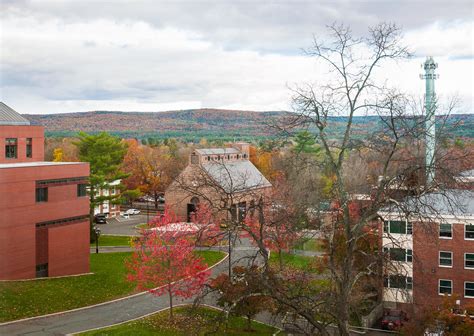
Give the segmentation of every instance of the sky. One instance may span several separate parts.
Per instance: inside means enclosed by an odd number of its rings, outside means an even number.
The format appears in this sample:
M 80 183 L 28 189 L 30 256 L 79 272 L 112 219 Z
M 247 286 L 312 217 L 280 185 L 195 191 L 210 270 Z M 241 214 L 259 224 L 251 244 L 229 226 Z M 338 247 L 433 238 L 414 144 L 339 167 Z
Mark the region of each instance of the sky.
M 0 5 L 0 99 L 19 113 L 42 114 L 100 110 L 141 111 L 158 111 L 200 108 L 214 108 L 265 111 L 287 110 L 291 108 L 291 88 L 306 83 L 313 83 L 327 75 L 302 49 L 311 47 L 313 37 L 327 39 L 326 26 L 336 22 L 350 26 L 355 35 L 366 36 L 369 27 L 383 21 L 397 23 L 403 30 L 403 42 L 415 53 L 412 59 L 386 65 L 377 75 L 379 80 L 387 80 L 389 84 L 415 96 L 423 95 L 424 86 L 419 77 L 421 64 L 427 56 L 432 56 L 439 65 L 436 91 L 442 97 L 458 96 L 461 102 L 456 113 L 473 113 L 474 99 L 474 2 L 457 0 L 443 1 L 395 0 L 259 1 L 191 1 L 111 1 L 72 0 L 52 1 L 1 0 Z

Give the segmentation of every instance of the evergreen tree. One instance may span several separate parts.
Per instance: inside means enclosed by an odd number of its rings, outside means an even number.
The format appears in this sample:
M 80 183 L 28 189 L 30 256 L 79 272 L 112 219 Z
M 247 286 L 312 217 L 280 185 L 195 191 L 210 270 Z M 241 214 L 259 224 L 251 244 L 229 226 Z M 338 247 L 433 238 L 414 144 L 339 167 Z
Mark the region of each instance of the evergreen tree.
M 108 201 L 111 204 L 119 204 L 122 200 L 123 193 L 109 194 L 105 196 L 100 194 L 100 190 L 110 189 L 110 185 L 112 182 L 126 178 L 128 175 L 122 172 L 120 168 L 127 150 L 127 144 L 122 142 L 118 137 L 115 137 L 105 132 L 93 135 L 84 132 L 80 132 L 78 141 L 74 143 L 78 148 L 79 152 L 79 157 L 81 161 L 90 163 L 89 191 L 90 201 L 90 217 L 91 241 L 95 241 L 95 236 L 93 233 L 94 209 Z M 117 184 L 114 188 L 123 189 L 122 184 Z

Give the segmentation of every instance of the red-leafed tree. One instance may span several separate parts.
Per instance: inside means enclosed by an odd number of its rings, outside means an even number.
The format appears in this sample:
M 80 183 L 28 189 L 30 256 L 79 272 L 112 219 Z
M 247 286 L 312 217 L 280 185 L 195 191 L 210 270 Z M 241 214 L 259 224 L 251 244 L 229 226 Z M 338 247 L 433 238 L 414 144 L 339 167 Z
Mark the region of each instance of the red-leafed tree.
M 128 280 L 137 284 L 137 288 L 141 290 L 147 290 L 154 295 L 159 296 L 168 293 L 170 308 L 170 318 L 173 319 L 173 297 L 189 298 L 196 294 L 200 291 L 210 275 L 210 271 L 206 270 L 206 265 L 203 260 L 194 254 L 195 238 L 187 232 L 155 230 L 142 230 L 142 234 L 135 243 L 135 250 L 127 265 L 129 271 Z M 173 224 L 174 216 L 168 212 L 154 220 L 155 227 Z

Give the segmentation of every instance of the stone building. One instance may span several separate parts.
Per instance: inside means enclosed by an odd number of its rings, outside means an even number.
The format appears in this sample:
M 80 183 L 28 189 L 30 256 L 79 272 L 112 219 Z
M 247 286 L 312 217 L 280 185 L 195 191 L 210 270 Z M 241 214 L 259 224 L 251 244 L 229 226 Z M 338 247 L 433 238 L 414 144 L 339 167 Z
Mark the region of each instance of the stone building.
M 197 206 L 203 202 L 212 208 L 215 217 L 222 222 L 230 220 L 243 220 L 248 211 L 253 211 L 258 203 L 270 194 L 272 185 L 249 160 L 249 143 L 234 143 L 231 148 L 220 148 L 196 149 L 191 153 L 188 165 L 166 190 L 165 195 L 166 204 L 172 212 L 184 221 L 191 221 Z
M 44 130 L 42 126 L 33 126 L 24 118 L 5 104 L 0 103 L 0 279 L 24 279 L 48 276 L 60 276 L 85 273 L 89 272 L 89 199 L 86 191 L 89 174 L 89 164 L 80 162 L 44 162 Z

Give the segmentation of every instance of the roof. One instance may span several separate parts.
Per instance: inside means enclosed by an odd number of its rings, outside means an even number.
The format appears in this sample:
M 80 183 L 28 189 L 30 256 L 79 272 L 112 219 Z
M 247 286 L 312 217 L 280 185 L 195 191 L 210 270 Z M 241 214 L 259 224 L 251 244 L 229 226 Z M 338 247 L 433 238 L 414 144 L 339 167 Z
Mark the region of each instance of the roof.
M 474 169 L 470 169 L 472 170 L 467 170 L 460 173 L 459 175 L 462 177 L 474 177 Z
M 30 125 L 30 122 L 22 116 L 17 112 L 2 102 L 0 102 L 0 125 Z
M 246 160 L 240 161 L 216 162 L 206 163 L 202 165 L 203 169 L 210 175 L 212 179 L 218 183 L 228 192 L 236 192 L 265 187 L 271 187 L 272 185 L 250 161 Z
M 87 164 L 84 162 L 55 162 L 43 161 L 40 161 L 36 162 L 28 162 L 8 163 L 0 163 L 0 169 L 5 168 L 21 168 L 28 167 L 47 166 L 53 166 L 66 165 L 83 164 Z
M 437 217 L 450 216 L 459 217 L 470 217 L 474 216 L 474 192 L 470 190 L 450 189 L 439 192 L 435 192 L 423 195 L 419 197 L 408 197 L 398 206 L 394 204 L 383 209 L 384 212 L 400 212 L 402 211 L 420 215 L 423 217 Z
M 196 152 L 202 155 L 217 155 L 234 154 L 238 154 L 242 153 L 237 149 L 233 148 L 209 148 L 205 149 L 196 149 Z

